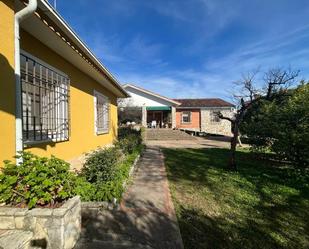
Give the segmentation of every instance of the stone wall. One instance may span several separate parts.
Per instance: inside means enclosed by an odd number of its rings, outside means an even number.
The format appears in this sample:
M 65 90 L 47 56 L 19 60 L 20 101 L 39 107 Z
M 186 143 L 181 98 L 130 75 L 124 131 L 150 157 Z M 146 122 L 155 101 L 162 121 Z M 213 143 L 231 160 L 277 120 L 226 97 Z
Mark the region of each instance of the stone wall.
M 143 127 L 147 127 L 147 113 L 146 106 L 143 106 L 142 109 L 142 125 Z
M 175 128 L 176 126 L 176 109 L 173 105 L 171 108 L 171 112 L 172 124 L 172 128 Z
M 203 108 L 205 109 L 201 109 L 201 131 L 212 134 L 215 134 L 228 136 L 232 136 L 231 127 L 231 123 L 227 120 L 219 120 L 219 122 L 214 122 L 214 120 L 212 120 L 212 112 L 221 111 L 221 112 L 224 116 L 233 117 L 234 113 L 234 111 L 230 108 L 222 108 L 218 109 L 214 108 Z
M 46 208 L 35 208 L 30 210 L 26 208 L 22 208 L 0 207 L 0 229 L 9 230 L 17 230 L 30 231 L 34 234 L 30 244 L 38 244 L 45 245 L 47 249 L 69 249 L 73 248 L 80 235 L 81 229 L 81 205 L 80 198 L 77 196 L 71 199 L 70 199 L 59 208 L 52 209 Z

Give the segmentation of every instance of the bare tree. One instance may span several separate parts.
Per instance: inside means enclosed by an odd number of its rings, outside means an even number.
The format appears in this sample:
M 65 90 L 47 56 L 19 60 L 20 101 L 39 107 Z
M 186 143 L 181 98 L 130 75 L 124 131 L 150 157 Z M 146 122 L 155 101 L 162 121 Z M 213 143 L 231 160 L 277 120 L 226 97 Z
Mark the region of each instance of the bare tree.
M 241 87 L 239 93 L 240 94 L 234 94 L 234 97 L 238 100 L 238 104 L 236 113 L 233 118 L 224 116 L 221 112 L 217 112 L 218 117 L 221 119 L 227 120 L 231 123 L 231 127 L 233 135 L 231 139 L 230 152 L 228 167 L 232 170 L 237 170 L 237 166 L 235 157 L 236 153 L 236 148 L 239 135 L 239 129 L 240 125 L 244 118 L 248 110 L 257 102 L 263 99 L 270 100 L 279 95 L 286 94 L 288 88 L 293 84 L 299 73 L 299 71 L 294 71 L 290 69 L 285 70 L 281 68 L 275 68 L 267 71 L 264 76 L 264 82 L 265 86 L 261 88 L 257 88 L 255 79 L 258 72 L 259 71 L 255 71 L 246 75 L 242 75 L 242 79 L 236 84 Z

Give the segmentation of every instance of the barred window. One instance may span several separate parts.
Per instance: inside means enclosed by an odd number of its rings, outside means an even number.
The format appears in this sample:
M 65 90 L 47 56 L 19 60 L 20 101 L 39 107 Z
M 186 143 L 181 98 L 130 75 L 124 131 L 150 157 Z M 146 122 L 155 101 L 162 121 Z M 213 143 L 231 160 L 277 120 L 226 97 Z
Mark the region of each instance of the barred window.
M 110 106 L 109 100 L 107 97 L 96 91 L 94 91 L 95 114 L 95 130 L 96 134 L 108 133 L 109 131 L 109 104 Z
M 183 112 L 182 113 L 182 123 L 190 123 L 191 121 L 191 112 L 189 111 L 185 111 Z
M 22 110 L 23 132 L 23 139 L 25 143 L 29 143 L 39 141 L 64 141 L 69 139 L 69 111 L 68 107 L 69 99 L 69 78 L 57 70 L 38 60 L 29 55 L 22 53 L 21 56 L 21 76 L 22 98 Z
M 221 120 L 218 115 L 217 116 L 218 111 L 211 111 L 210 114 L 210 121 L 213 123 L 217 123 L 221 121 Z

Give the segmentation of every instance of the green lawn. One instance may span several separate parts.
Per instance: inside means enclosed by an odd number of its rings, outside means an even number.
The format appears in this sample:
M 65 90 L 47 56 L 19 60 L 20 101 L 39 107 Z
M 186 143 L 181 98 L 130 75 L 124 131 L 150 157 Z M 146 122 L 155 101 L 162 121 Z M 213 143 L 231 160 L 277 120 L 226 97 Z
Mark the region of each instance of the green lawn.
M 269 162 L 257 160 L 252 154 L 245 152 L 238 152 L 237 156 L 239 168 L 238 172 L 232 172 L 225 169 L 229 150 L 223 149 L 163 149 L 168 173 L 169 182 L 184 244 L 186 249 L 191 248 L 197 249 L 202 248 L 238 248 L 242 249 L 259 248 L 263 249 L 274 248 L 309 248 L 309 172 L 302 170 L 295 170 L 286 165 L 274 165 Z

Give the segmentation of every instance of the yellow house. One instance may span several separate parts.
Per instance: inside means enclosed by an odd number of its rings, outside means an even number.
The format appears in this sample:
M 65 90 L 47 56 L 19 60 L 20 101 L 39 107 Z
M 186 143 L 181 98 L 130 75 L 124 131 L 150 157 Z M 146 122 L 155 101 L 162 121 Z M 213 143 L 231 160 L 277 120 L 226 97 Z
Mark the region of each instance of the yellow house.
M 73 163 L 78 163 L 83 154 L 100 146 L 111 144 L 117 135 L 117 99 L 129 96 L 115 78 L 100 62 L 74 32 L 64 20 L 50 5 L 47 0 L 32 0 L 28 1 L 16 0 L 0 0 L 0 7 L 0 156 L 1 166 L 3 160 L 12 158 L 19 150 L 30 151 L 38 155 L 45 156 L 54 155 Z

